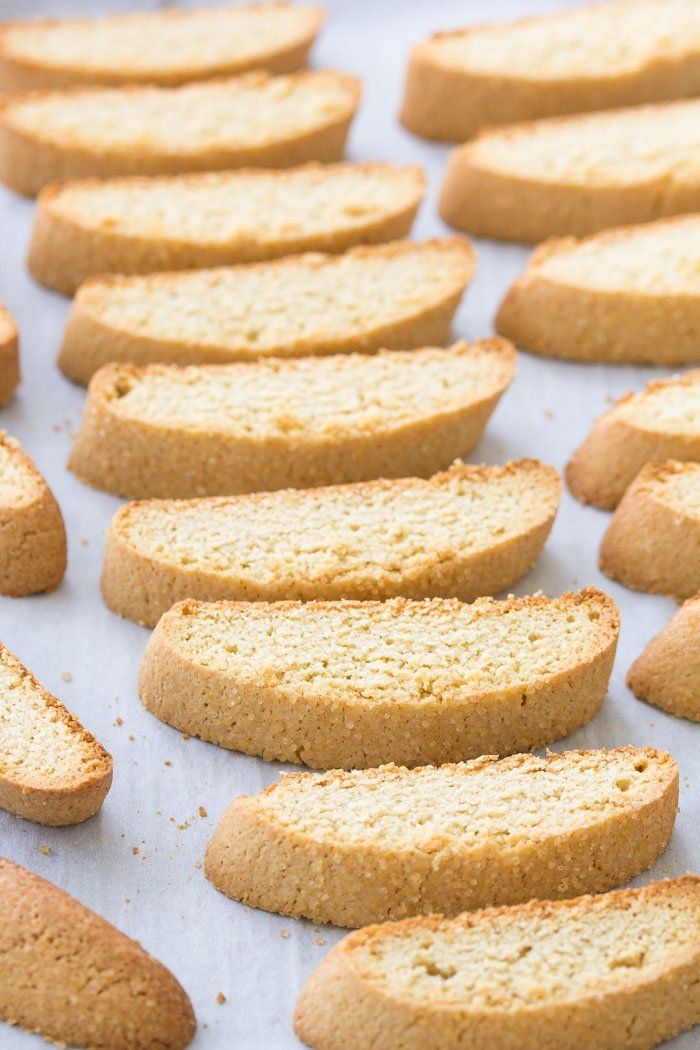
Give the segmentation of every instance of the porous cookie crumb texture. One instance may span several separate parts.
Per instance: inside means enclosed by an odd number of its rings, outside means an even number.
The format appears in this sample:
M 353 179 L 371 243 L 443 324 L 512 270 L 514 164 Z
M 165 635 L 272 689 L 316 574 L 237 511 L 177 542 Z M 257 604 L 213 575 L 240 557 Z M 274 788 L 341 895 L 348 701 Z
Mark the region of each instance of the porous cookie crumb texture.
M 6 403 L 10 398 L 20 381 L 18 333 L 16 323 L 4 306 L 0 302 L 0 406 Z
M 700 362 L 700 218 L 692 215 L 636 226 L 608 230 L 585 239 L 566 238 L 550 240 L 535 250 L 523 275 L 516 280 L 507 293 L 496 316 L 497 331 L 528 351 L 550 357 L 582 361 L 670 365 Z
M 3 919 L 0 947 L 0 1018 L 10 1024 L 20 1026 L 62 1045 L 137 1050 L 183 1050 L 191 1043 L 195 1029 L 194 1013 L 187 995 L 170 972 L 132 940 L 50 882 L 8 861 L 0 858 L 0 901 Z
M 442 345 L 449 337 L 452 318 L 475 268 L 475 253 L 468 241 L 459 237 L 358 247 L 339 257 L 310 253 L 271 262 L 181 273 L 128 277 L 96 277 L 83 284 L 73 303 L 59 357 L 59 366 L 70 379 L 86 384 L 97 369 L 109 362 L 195 364 L 218 364 L 272 357 L 294 357 Z
M 604 701 L 620 627 L 614 602 L 593 589 L 560 598 L 480 599 L 470 606 L 453 599 L 289 603 L 181 602 L 163 616 L 146 649 L 140 671 L 139 694 L 148 711 L 187 734 L 270 760 L 300 762 L 316 768 L 365 768 L 392 762 L 410 767 L 534 749 L 588 723 Z
M 614 509 L 637 474 L 648 462 L 666 460 L 700 462 L 700 369 L 667 380 L 653 381 L 640 393 L 626 395 L 597 420 L 589 435 L 567 464 L 566 479 L 572 494 L 584 503 L 590 503 L 603 509 Z
M 444 141 L 463 142 L 485 127 L 546 117 L 692 96 L 700 92 L 700 14 L 695 0 L 622 0 L 522 20 L 439 33 L 414 46 L 410 53 L 401 118 L 407 128 L 419 135 Z
M 106 603 L 117 613 L 151 626 L 177 601 L 190 597 L 205 600 L 233 599 L 251 601 L 450 596 L 470 601 L 481 595 L 501 593 L 532 567 L 552 526 L 562 487 L 556 471 L 533 460 L 522 460 L 499 467 L 466 466 L 459 463 L 429 479 L 408 478 L 232 497 L 175 501 L 146 501 L 127 504 L 115 515 L 109 530 L 101 584 Z
M 49 182 L 88 176 L 151 175 L 248 167 L 288 168 L 311 161 L 330 162 L 341 160 L 348 131 L 360 99 L 360 83 L 355 77 L 332 71 L 313 70 L 276 76 L 263 72 L 172 87 L 137 86 L 119 87 L 84 87 L 6 96 L 0 104 L 0 179 L 17 192 L 33 197 Z
M 41 824 L 58 826 L 75 824 L 93 816 L 100 808 L 112 782 L 112 758 L 66 709 L 62 703 L 44 689 L 12 653 L 0 644 L 0 806 L 16 815 Z
M 589 1050 L 647 1050 L 700 1022 L 700 879 L 689 876 L 628 890 L 558 902 L 545 901 L 464 914 L 452 920 L 437 916 L 367 927 L 341 940 L 306 983 L 295 1011 L 295 1029 L 301 1040 L 316 1050 L 374 1050 L 443 1050 L 458 1046 L 467 1050 L 574 1050 L 585 1046 Z
M 16 597 L 52 590 L 58 586 L 64 576 L 67 558 L 65 529 L 60 509 L 46 482 L 30 458 L 21 448 L 17 441 L 0 430 L 0 594 Z
M 448 224 L 478 236 L 533 243 L 561 235 L 583 236 L 614 226 L 645 222 L 696 211 L 700 208 L 700 100 L 690 100 L 536 121 L 483 132 L 475 140 L 457 148 L 450 157 L 440 200 L 440 213 Z
M 273 2 L 214 8 L 197 11 L 161 11 L 88 19 L 43 19 L 30 22 L 7 22 L 0 29 L 0 87 L 5 93 L 84 84 L 118 85 L 144 83 L 171 85 L 218 76 L 238 74 L 255 68 L 277 73 L 289 72 L 302 67 L 324 17 L 320 7 Z
M 663 630 L 652 639 L 630 669 L 627 679 L 627 684 L 636 696 L 670 713 L 696 721 L 700 721 L 700 595 L 686 601 Z
M 679 601 L 700 593 L 700 463 L 670 461 L 646 464 L 627 490 L 614 515 L 602 542 L 600 552 L 600 568 L 606 575 L 633 589 L 674 596 Z
M 138 274 L 262 261 L 304 251 L 341 252 L 359 244 L 387 242 L 407 236 L 425 188 L 425 178 L 420 168 L 376 163 L 359 164 L 310 164 L 287 171 L 252 170 L 153 177 L 134 176 L 109 180 L 83 180 L 54 184 L 42 190 L 38 199 L 28 263 L 32 275 L 44 285 L 72 295 L 86 278 L 105 273 Z
M 370 480 L 381 477 L 429 476 L 472 450 L 515 371 L 515 351 L 506 341 L 488 340 L 469 346 L 462 342 L 451 348 L 287 360 L 223 366 L 104 366 L 91 380 L 86 408 L 69 459 L 69 468 L 86 483 L 130 498 L 214 496 Z
M 229 896 L 259 908 L 349 927 L 433 912 L 453 915 L 465 910 L 605 890 L 625 882 L 656 861 L 670 838 L 677 806 L 678 770 L 670 755 L 650 749 L 623 748 L 612 751 L 574 751 L 542 759 L 522 754 L 499 760 L 490 756 L 464 764 L 407 769 L 390 765 L 362 771 L 288 775 L 259 795 L 238 797 L 227 810 L 206 850 L 206 874 L 214 886 Z

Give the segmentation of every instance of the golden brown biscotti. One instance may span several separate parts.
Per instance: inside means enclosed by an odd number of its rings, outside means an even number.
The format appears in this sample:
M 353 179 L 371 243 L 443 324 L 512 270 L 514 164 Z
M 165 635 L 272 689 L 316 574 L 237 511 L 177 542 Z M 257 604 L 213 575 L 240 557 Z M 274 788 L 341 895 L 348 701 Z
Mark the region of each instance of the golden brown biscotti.
M 679 461 L 700 461 L 700 369 L 683 375 L 649 383 L 641 393 L 626 395 L 596 421 L 589 435 L 569 460 L 566 470 L 566 480 L 573 495 L 582 502 L 592 504 L 602 509 L 614 509 L 641 468 L 648 462 L 672 459 Z
M 440 214 L 448 224 L 482 237 L 536 243 L 547 238 L 566 235 L 582 236 L 618 225 L 644 222 L 700 210 L 700 166 L 696 161 L 700 147 L 700 99 L 549 119 L 482 132 L 475 140 L 457 148 L 450 157 L 440 199 Z
M 295 1012 L 295 1031 L 302 1041 L 317 1050 L 455 1050 L 647 1050 L 700 1022 L 700 878 L 688 876 L 627 890 L 557 902 L 545 901 L 463 914 L 453 920 L 434 915 L 369 927 L 346 936 L 307 980 Z
M 115 85 L 150 83 L 168 86 L 219 76 L 236 75 L 256 68 L 276 73 L 287 73 L 304 66 L 310 48 L 323 20 L 322 8 L 273 1 L 200 10 L 147 12 L 96 18 L 54 19 L 7 22 L 0 29 L 0 89 L 6 93 L 86 84 Z
M 490 755 L 468 763 L 408 769 L 391 765 L 362 771 L 291 774 L 258 795 L 238 797 L 228 808 L 207 847 L 205 871 L 213 885 L 228 896 L 261 909 L 351 927 L 434 912 L 450 915 L 483 907 L 523 903 L 534 898 L 558 899 L 615 888 L 652 865 L 665 849 L 673 829 L 678 799 L 678 768 L 668 753 L 628 747 L 610 751 L 572 751 L 540 758 L 521 754 L 499 760 Z
M 421 242 L 400 241 L 385 245 L 355 247 L 340 257 L 313 252 L 269 262 L 194 271 L 125 277 L 96 277 L 85 282 L 74 299 L 59 356 L 59 367 L 69 379 L 86 384 L 98 368 L 111 362 L 189 364 L 219 364 L 273 357 L 294 357 L 442 345 L 449 337 L 452 319 L 475 268 L 475 253 L 469 241 L 457 237 Z
M 679 601 L 700 593 L 700 463 L 669 461 L 661 463 L 648 463 L 639 473 L 627 490 L 614 515 L 601 544 L 600 555 L 600 568 L 606 575 L 633 589 L 674 596 Z
M 19 442 L 0 431 L 0 594 L 12 597 L 19 597 L 55 589 L 63 579 L 67 562 L 67 549 L 65 529 L 60 509 L 49 487 L 31 459 L 20 447 Z
M 636 696 L 672 714 L 700 722 L 700 595 L 686 601 L 663 630 L 651 640 L 632 666 L 627 677 L 627 684 Z
M 150 713 L 190 735 L 270 760 L 292 761 L 318 768 L 365 768 L 392 762 L 406 766 L 451 762 L 496 753 L 504 754 L 533 749 L 576 730 L 593 718 L 604 699 L 613 663 L 620 621 L 615 604 L 604 594 L 591 590 L 557 599 L 538 597 L 500 601 L 480 599 L 470 606 L 453 599 L 340 602 L 216 603 L 186 601 L 173 607 L 160 620 L 145 652 L 139 678 L 139 695 Z
M 61 826 L 77 824 L 94 815 L 101 807 L 112 781 L 112 759 L 102 746 L 65 707 L 58 699 L 46 691 L 12 653 L 0 644 L 0 806 L 13 814 L 44 825 Z
M 61 1045 L 117 1050 L 183 1050 L 191 1043 L 196 1025 L 190 1000 L 170 971 L 119 930 L 53 884 L 10 861 L 0 858 L 0 902 L 3 919 L 0 934 L 0 1019 L 12 1025 L 18 1025 Z
M 506 590 L 532 567 L 552 527 L 562 487 L 556 470 L 533 460 L 522 460 L 499 467 L 469 466 L 459 463 L 429 479 L 408 478 L 238 496 L 176 501 L 146 501 L 127 504 L 116 513 L 108 532 L 102 576 L 102 591 L 107 605 L 117 613 L 151 627 L 175 602 L 186 599 L 255 601 L 414 598 L 454 596 L 466 601 Z
M 51 181 L 91 176 L 151 175 L 250 167 L 288 168 L 313 160 L 325 162 L 338 161 L 343 155 L 348 130 L 360 99 L 360 84 L 356 78 L 333 71 L 314 70 L 278 76 L 256 71 L 239 77 L 188 84 L 178 87 L 77 88 L 6 96 L 0 103 L 0 180 L 17 192 L 32 197 Z
M 696 0 L 619 0 L 522 20 L 438 33 L 414 46 L 410 54 L 401 118 L 407 128 L 419 135 L 445 141 L 464 142 L 484 127 L 526 120 L 692 96 L 700 92 L 700 11 Z
M 133 176 L 107 180 L 92 179 L 50 184 L 39 194 L 29 254 L 29 270 L 44 285 L 72 295 L 88 277 L 106 273 L 139 274 L 261 261 L 303 251 L 341 252 L 362 243 L 382 243 L 407 236 L 425 188 L 425 178 L 420 168 L 375 163 L 323 165 L 313 163 L 281 172 L 262 169 L 154 177 Z
M 582 361 L 670 365 L 700 362 L 700 216 L 690 215 L 643 225 L 609 230 L 579 241 L 573 238 L 549 240 L 535 250 L 523 275 L 514 282 L 502 302 L 496 318 L 496 330 L 528 351 L 550 357 Z
M 20 380 L 18 331 L 15 321 L 5 307 L 0 302 L 0 406 L 7 402 L 18 385 Z
M 70 455 L 69 468 L 85 483 L 130 498 L 179 498 L 226 495 L 369 480 L 381 477 L 429 476 L 469 453 L 480 439 L 488 419 L 515 373 L 515 351 L 505 340 L 484 340 L 470 346 L 462 342 L 452 347 L 287 360 L 217 366 L 103 366 L 91 380 L 84 414 Z

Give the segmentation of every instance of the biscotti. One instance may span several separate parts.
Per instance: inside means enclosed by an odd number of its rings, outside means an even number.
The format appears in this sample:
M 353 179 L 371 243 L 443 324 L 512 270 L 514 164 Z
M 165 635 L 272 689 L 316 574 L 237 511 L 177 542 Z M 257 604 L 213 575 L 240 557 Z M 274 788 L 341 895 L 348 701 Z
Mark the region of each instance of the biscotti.
M 460 237 L 416 243 L 404 242 L 355 248 L 340 257 L 311 253 L 271 262 L 189 272 L 126 277 L 96 277 L 84 283 L 73 302 L 59 357 L 59 368 L 72 380 L 86 384 L 97 369 L 109 362 L 195 364 L 218 364 L 272 357 L 293 357 L 440 345 L 449 339 L 452 318 L 476 266 L 473 247 Z
M 700 722 L 700 595 L 686 601 L 663 630 L 651 640 L 631 668 L 627 677 L 627 684 L 636 696 L 672 714 Z
M 17 326 L 11 315 L 0 302 L 0 405 L 6 404 L 19 383 L 20 378 L 19 367 L 19 350 Z
M 251 166 L 286 168 L 313 160 L 328 162 L 341 159 L 349 126 L 359 102 L 360 84 L 354 77 L 331 71 L 307 71 L 274 77 L 262 72 L 175 87 L 76 88 L 8 96 L 0 101 L 0 179 L 15 191 L 31 197 L 53 180 L 85 177 L 210 171 Z
M 369 927 L 351 934 L 338 944 L 305 984 L 295 1012 L 295 1033 L 315 1050 L 455 1050 L 646 1050 L 700 1022 L 700 878 L 688 876 L 643 887 L 558 902 L 542 901 L 466 914 L 451 920 L 436 915 Z
M 556 599 L 537 597 L 499 601 L 481 599 L 469 606 L 454 600 L 282 603 L 182 602 L 163 615 L 146 649 L 139 677 L 139 695 L 148 710 L 170 725 L 214 743 L 271 760 L 299 762 L 318 768 L 365 768 L 391 762 L 406 766 L 458 761 L 483 755 L 531 750 L 589 723 L 604 699 L 612 667 L 619 628 L 618 612 L 611 598 L 592 590 Z
M 16 597 L 52 590 L 58 586 L 64 576 L 67 560 L 66 535 L 60 508 L 46 482 L 30 458 L 21 448 L 18 442 L 0 430 L 0 594 Z
M 303 66 L 324 17 L 320 7 L 265 2 L 201 10 L 144 12 L 110 17 L 6 22 L 0 29 L 0 90 L 7 92 L 85 84 L 120 85 L 143 83 L 172 85 L 224 75 L 234 75 L 258 68 L 277 73 L 290 72 Z
M 207 848 L 205 872 L 215 887 L 234 899 L 265 910 L 351 927 L 434 912 L 450 915 L 483 907 L 522 903 L 535 898 L 561 898 L 605 890 L 626 882 L 654 863 L 667 845 L 673 828 L 678 796 L 678 767 L 665 752 L 629 747 L 611 751 L 573 751 L 541 758 L 522 754 L 499 760 L 490 755 L 467 763 L 410 770 L 391 765 L 369 770 L 289 775 L 258 795 L 238 797 L 228 808 Z
M 640 472 L 627 490 L 614 515 L 602 542 L 600 553 L 600 568 L 606 575 L 633 589 L 674 596 L 679 601 L 700 593 L 700 463 L 669 461 L 661 463 L 649 463 Z
M 613 229 L 580 241 L 570 238 L 550 240 L 535 250 L 523 275 L 516 280 L 501 303 L 496 320 L 496 330 L 526 350 L 549 357 L 581 361 L 670 365 L 700 362 L 700 286 L 697 275 L 700 268 L 700 217 L 692 215 L 639 226 Z
M 651 221 L 700 209 L 700 168 L 693 162 L 700 149 L 700 100 L 692 100 L 517 124 L 484 133 L 452 153 L 440 198 L 440 213 L 448 224 L 479 236 L 530 243 L 561 235 L 583 236 L 612 226 Z
M 566 477 L 571 492 L 577 499 L 604 509 L 614 509 L 641 468 L 648 462 L 669 459 L 680 461 L 700 461 L 700 369 L 668 380 L 652 381 L 640 394 L 628 394 L 597 420 L 589 435 L 567 464 Z
M 152 627 L 175 602 L 185 599 L 258 601 L 411 598 L 451 596 L 467 601 L 506 590 L 532 567 L 549 533 L 560 498 L 561 481 L 555 470 L 530 459 L 495 467 L 455 465 L 429 479 L 408 478 L 240 496 L 176 501 L 146 501 L 127 504 L 118 511 L 109 528 L 102 575 L 102 590 L 107 606 L 121 615 Z
M 6 859 L 0 859 L 0 904 L 3 918 L 0 945 L 0 1019 L 11 1025 L 18 1025 L 61 1045 L 112 1050 L 185 1050 L 195 1033 L 195 1018 L 189 998 L 171 973 L 137 943 L 53 884 Z
M 481 437 L 488 419 L 515 372 L 515 352 L 506 341 L 486 340 L 470 346 L 462 342 L 448 349 L 427 349 L 218 366 L 103 366 L 90 382 L 86 407 L 70 456 L 69 467 L 83 482 L 129 498 L 213 496 L 306 487 L 411 475 L 429 476 L 470 452 Z
M 358 244 L 390 241 L 407 236 L 425 187 L 425 178 L 419 168 L 374 164 L 308 165 L 286 171 L 254 170 L 154 177 L 134 176 L 108 180 L 83 180 L 49 185 L 39 194 L 29 256 L 29 268 L 34 277 L 44 285 L 72 295 L 86 278 L 105 273 L 139 274 L 267 260 L 303 251 L 341 252 Z
M 101 807 L 112 781 L 112 758 L 57 698 L 46 691 L 12 653 L 0 644 L 0 806 L 13 814 L 44 825 L 63 826 L 79 823 L 94 815 Z
M 401 119 L 407 129 L 432 139 L 463 142 L 484 127 L 533 119 L 692 96 L 700 92 L 700 11 L 695 0 L 620 0 L 523 20 L 438 33 L 413 47 L 410 55 Z

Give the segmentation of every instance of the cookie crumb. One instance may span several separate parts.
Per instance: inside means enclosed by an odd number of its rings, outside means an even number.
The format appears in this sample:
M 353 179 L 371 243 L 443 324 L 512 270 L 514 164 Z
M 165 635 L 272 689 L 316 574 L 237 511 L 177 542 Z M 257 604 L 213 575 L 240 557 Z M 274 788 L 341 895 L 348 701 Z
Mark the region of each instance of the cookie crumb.
M 196 869 L 201 870 L 203 866 L 203 865 L 201 860 L 197 860 L 194 865 Z
M 132 853 L 133 855 L 137 855 L 139 852 L 139 847 L 137 846 L 133 846 L 132 849 Z
M 205 819 L 208 815 L 207 811 L 204 806 L 199 805 L 201 806 L 198 807 L 198 811 L 200 818 Z
M 316 944 L 319 946 L 325 946 L 326 942 L 324 938 L 320 937 L 316 938 Z
M 115 726 L 119 726 L 123 725 L 123 720 L 122 718 L 118 716 L 115 720 Z
M 280 932 L 280 937 L 284 938 L 285 939 L 289 937 L 289 932 L 285 929 L 281 929 Z
M 64 671 L 61 676 L 64 682 L 71 682 L 73 677 L 71 673 L 67 671 Z
M 169 760 L 165 760 L 164 763 L 164 765 L 169 767 L 172 766 L 172 762 Z
M 217 1001 L 219 1004 L 223 1004 L 226 1002 L 226 998 L 224 994 L 220 991 L 217 995 Z
M 39 852 L 46 856 L 50 855 L 51 851 L 49 846 L 45 844 L 41 844 L 37 847 Z

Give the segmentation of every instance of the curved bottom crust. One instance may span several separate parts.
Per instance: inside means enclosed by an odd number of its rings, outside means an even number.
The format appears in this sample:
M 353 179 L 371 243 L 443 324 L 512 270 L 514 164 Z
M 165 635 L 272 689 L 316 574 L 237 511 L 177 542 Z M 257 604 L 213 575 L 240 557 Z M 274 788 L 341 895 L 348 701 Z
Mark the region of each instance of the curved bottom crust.
M 700 596 L 685 602 L 667 625 L 648 645 L 632 666 L 627 677 L 627 684 L 638 699 L 644 700 L 672 714 L 700 722 Z
M 558 899 L 607 890 L 628 881 L 652 865 L 666 848 L 674 826 L 678 794 L 677 772 L 660 781 L 658 795 L 625 812 L 609 817 L 605 822 L 521 843 L 517 850 L 503 852 L 488 846 L 461 853 L 454 842 L 434 851 L 406 848 L 392 852 L 351 842 L 334 845 L 272 821 L 252 796 L 236 799 L 224 815 L 206 850 L 205 873 L 213 885 L 226 895 L 260 909 L 350 928 L 421 914 L 439 913 L 451 916 L 467 910 L 526 902 L 532 898 Z
M 633 967 L 628 984 L 579 999 L 566 998 L 565 989 L 552 1004 L 519 1006 L 517 1000 L 508 1008 L 470 1006 L 468 1001 L 451 1007 L 441 1005 L 438 994 L 418 1003 L 390 993 L 391 975 L 386 973 L 386 985 L 365 978 L 352 961 L 352 944 L 379 933 L 376 926 L 346 936 L 311 975 L 303 989 L 295 1010 L 294 1029 L 301 1041 L 317 1050 L 430 1050 L 581 1050 L 646 1050 L 700 1023 L 700 984 L 697 979 L 700 947 L 678 959 L 670 958 L 667 970 L 654 972 L 645 982 L 637 978 Z M 536 901 L 518 908 L 523 914 L 524 935 L 537 939 L 537 915 L 544 910 L 568 905 Z M 695 879 L 653 884 L 643 890 L 622 890 L 610 895 L 611 901 L 623 903 L 625 896 L 680 891 Z M 406 927 L 418 930 L 433 919 L 406 920 Z M 407 946 L 408 966 L 419 943 L 416 937 Z M 475 922 L 489 913 L 474 913 Z
M 10 398 L 20 382 L 19 351 L 18 338 L 14 334 L 10 339 L 0 340 L 0 405 L 5 404 Z
M 13 598 L 54 590 L 63 579 L 67 564 L 67 549 L 65 529 L 61 512 L 52 494 L 47 491 L 43 496 L 27 506 L 18 508 L 0 508 L 0 593 Z
M 45 826 L 54 827 L 72 826 L 93 817 L 100 809 L 112 783 L 112 769 L 111 762 L 109 768 L 94 776 L 86 783 L 77 782 L 71 787 L 51 789 L 29 787 L 7 781 L 0 777 L 0 807 L 16 816 Z

